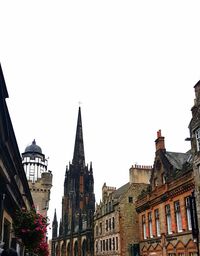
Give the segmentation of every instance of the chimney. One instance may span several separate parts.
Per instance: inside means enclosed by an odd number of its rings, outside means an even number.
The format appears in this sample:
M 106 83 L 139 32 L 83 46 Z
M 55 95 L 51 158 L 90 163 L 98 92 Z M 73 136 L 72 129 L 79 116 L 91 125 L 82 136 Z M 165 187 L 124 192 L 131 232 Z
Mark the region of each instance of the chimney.
M 195 84 L 194 88 L 195 94 L 194 105 L 191 109 L 192 113 L 192 116 L 195 116 L 197 112 L 198 108 L 200 104 L 200 80 Z
M 155 140 L 156 152 L 159 150 L 165 150 L 165 143 L 164 138 L 161 134 L 161 130 L 160 130 L 158 131 L 157 132 L 157 139 Z
M 196 99 L 199 99 L 200 95 L 200 80 L 199 80 L 194 87 L 195 91 L 195 93 Z

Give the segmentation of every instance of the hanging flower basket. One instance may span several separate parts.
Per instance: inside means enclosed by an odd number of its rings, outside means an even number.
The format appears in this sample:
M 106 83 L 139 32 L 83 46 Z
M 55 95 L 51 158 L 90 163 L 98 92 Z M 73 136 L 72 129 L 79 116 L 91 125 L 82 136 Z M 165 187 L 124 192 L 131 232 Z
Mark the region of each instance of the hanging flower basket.
M 46 240 L 46 235 L 48 222 L 47 219 L 40 214 L 36 212 L 34 208 L 30 210 L 29 211 L 25 209 L 24 209 L 16 211 L 15 219 L 14 220 L 13 227 L 15 234 L 16 237 L 21 239 L 26 248 L 27 251 L 35 253 L 37 252 L 37 254 L 43 256 L 47 256 L 48 254 L 48 246 Z M 41 253 L 38 253 L 44 249 L 45 247 L 45 252 Z

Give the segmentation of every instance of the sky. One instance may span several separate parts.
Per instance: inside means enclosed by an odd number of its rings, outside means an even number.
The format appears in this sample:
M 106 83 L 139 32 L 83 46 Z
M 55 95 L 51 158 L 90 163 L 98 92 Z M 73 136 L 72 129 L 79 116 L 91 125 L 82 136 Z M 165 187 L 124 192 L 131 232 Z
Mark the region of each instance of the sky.
M 56 207 L 58 218 L 60 218 L 65 168 L 72 161 L 79 103 L 81 107 L 86 164 L 92 161 L 94 176 L 94 187 L 97 204 L 101 197 L 101 191 L 104 181 L 108 186 L 120 187 L 129 181 L 129 169 L 133 164 L 148 165 L 153 165 L 155 153 L 155 141 L 157 132 L 160 128 L 165 139 L 165 146 L 168 151 L 185 152 L 190 148 L 190 142 L 184 140 L 189 136 L 188 124 L 191 118 L 191 109 L 193 105 L 195 96 L 193 87 L 200 80 L 200 28 L 199 1 L 172 0 L 166 1 L 157 0 L 125 1 L 111 0 L 103 1 L 77 0 L 72 1 L 60 0 L 29 0 L 7 1 L 0 0 L 0 61 L 3 71 L 9 95 L 7 102 L 20 152 L 23 153 L 26 147 L 35 139 L 48 159 L 48 168 L 53 174 L 53 184 L 48 215 L 51 221 Z

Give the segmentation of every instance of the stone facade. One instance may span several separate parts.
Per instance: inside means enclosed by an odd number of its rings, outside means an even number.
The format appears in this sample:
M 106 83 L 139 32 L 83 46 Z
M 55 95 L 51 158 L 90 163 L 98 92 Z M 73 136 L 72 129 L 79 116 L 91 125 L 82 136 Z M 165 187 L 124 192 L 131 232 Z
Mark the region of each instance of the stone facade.
M 164 138 L 159 130 L 157 134 L 155 159 L 150 182 L 150 186 L 147 191 L 142 193 L 139 197 L 136 203 L 136 209 L 139 215 L 140 252 L 140 256 L 153 255 L 163 256 L 168 255 L 178 255 L 182 256 L 197 255 L 198 251 L 196 242 L 193 238 L 192 229 L 192 224 L 191 199 L 194 188 L 194 184 L 192 164 L 192 156 L 191 151 L 184 153 L 170 152 L 166 151 Z
M 95 256 L 108 255 L 119 256 L 129 256 L 133 249 L 137 249 L 139 239 L 138 220 L 138 216 L 135 209 L 135 202 L 138 196 L 148 185 L 143 183 L 134 183 L 132 178 L 130 182 L 117 189 L 113 187 L 106 186 L 105 182 L 102 188 L 102 200 L 96 207 L 94 218 L 94 230 L 95 252 Z M 146 181 L 148 180 L 149 172 L 151 172 L 151 167 L 141 166 L 135 166 L 131 172 L 131 177 L 133 177 L 135 172 L 136 177 L 141 170 L 143 177 L 141 180 L 144 180 L 145 171 L 147 176 Z
M 194 227 L 195 230 L 196 228 L 195 236 L 197 240 L 199 252 L 200 252 L 200 80 L 194 87 L 195 91 L 195 98 L 194 105 L 191 110 L 192 112 L 192 118 L 189 125 L 190 134 L 190 138 L 189 139 L 191 142 L 191 149 L 193 157 L 193 173 L 195 184 L 195 196 L 196 206 L 197 220 L 196 224 L 199 224 L 199 226 Z
M 62 215 L 59 227 L 59 233 L 58 230 L 58 224 L 57 217 L 55 212 L 52 228 L 52 241 L 51 256 L 57 256 L 61 255 L 70 256 L 94 256 L 93 225 L 93 217 L 95 205 L 94 186 L 92 162 L 89 166 L 85 164 L 85 159 L 83 139 L 82 129 L 81 110 L 79 106 L 77 126 L 73 158 L 72 163 L 69 163 L 69 168 L 67 165 L 64 182 L 64 194 L 62 200 Z
M 30 189 L 36 210 L 45 217 L 47 217 L 47 213 L 49 206 L 50 197 L 50 193 L 52 185 L 52 175 L 51 171 L 47 170 L 48 166 L 47 160 L 42 152 L 41 148 L 36 144 L 35 139 L 30 146 L 27 146 L 24 153 L 22 153 L 22 161 Z

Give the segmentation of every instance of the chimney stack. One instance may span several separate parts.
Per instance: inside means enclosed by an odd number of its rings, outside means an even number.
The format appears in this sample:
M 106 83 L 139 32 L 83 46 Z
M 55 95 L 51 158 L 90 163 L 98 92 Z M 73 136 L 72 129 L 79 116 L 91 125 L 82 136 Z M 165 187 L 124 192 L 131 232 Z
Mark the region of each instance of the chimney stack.
M 157 139 L 155 140 L 156 152 L 159 150 L 165 150 L 165 143 L 164 138 L 161 134 L 161 130 L 158 130 L 157 133 Z

